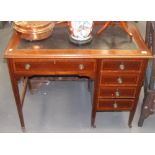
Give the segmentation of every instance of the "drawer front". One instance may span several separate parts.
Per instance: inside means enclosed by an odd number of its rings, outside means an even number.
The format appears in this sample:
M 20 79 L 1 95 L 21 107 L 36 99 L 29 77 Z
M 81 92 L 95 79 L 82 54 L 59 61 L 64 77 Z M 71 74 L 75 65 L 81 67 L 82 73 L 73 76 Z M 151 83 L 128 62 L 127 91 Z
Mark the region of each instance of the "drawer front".
M 106 72 L 102 72 L 101 75 L 101 79 L 100 84 L 103 85 L 127 85 L 125 86 L 130 85 L 137 85 L 139 78 L 139 74 L 120 74 L 122 73 L 118 74 L 114 74 L 110 73 L 110 74 Z
M 106 71 L 140 71 L 142 67 L 141 68 L 142 64 L 142 61 L 138 59 L 134 60 L 135 59 L 129 60 L 117 60 L 119 59 L 113 60 L 115 59 L 111 60 L 111 59 L 109 60 L 102 60 L 101 69 L 101 70 Z
M 136 87 L 100 87 L 99 94 L 99 98 L 135 98 L 136 94 Z
M 111 110 L 115 111 L 120 110 L 131 110 L 134 104 L 134 100 L 130 99 L 99 99 L 96 109 L 97 107 L 97 110 Z
M 80 73 L 91 72 L 95 72 L 95 68 L 96 64 L 95 61 L 91 61 L 85 60 L 86 61 L 74 60 L 54 60 L 42 61 L 26 60 L 24 59 L 23 61 L 19 60 L 14 62 L 14 69 L 16 73 L 25 73 L 46 74 L 50 73 L 55 74 L 73 74 Z

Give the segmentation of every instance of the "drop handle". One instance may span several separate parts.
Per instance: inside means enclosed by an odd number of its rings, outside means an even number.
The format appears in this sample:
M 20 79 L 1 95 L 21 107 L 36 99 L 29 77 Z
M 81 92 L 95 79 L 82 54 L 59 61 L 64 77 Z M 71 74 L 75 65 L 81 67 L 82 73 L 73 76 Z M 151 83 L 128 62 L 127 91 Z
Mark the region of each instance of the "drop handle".
M 121 77 L 118 77 L 117 80 L 118 83 L 121 84 L 123 83 L 123 81 Z
M 120 96 L 120 92 L 118 90 L 115 92 L 115 96 L 118 97 Z
M 83 64 L 79 64 L 79 69 L 82 70 L 84 69 L 84 65 Z
M 118 108 L 118 106 L 116 102 L 113 104 L 114 109 L 115 108 Z
M 120 64 L 119 66 L 120 70 L 124 70 L 125 69 L 125 65 L 124 64 Z
M 32 67 L 31 66 L 30 64 L 25 64 L 25 69 L 28 70 Z

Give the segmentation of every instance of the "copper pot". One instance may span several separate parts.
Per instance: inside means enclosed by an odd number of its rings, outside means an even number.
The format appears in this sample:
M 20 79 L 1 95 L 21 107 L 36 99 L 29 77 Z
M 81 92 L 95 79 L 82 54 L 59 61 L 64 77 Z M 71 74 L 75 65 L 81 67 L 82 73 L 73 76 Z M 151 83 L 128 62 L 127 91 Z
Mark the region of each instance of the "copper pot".
M 49 37 L 52 33 L 53 29 L 55 25 L 55 22 L 43 21 L 14 21 L 13 24 L 13 28 L 20 34 L 21 38 L 32 41 L 35 40 L 41 40 Z

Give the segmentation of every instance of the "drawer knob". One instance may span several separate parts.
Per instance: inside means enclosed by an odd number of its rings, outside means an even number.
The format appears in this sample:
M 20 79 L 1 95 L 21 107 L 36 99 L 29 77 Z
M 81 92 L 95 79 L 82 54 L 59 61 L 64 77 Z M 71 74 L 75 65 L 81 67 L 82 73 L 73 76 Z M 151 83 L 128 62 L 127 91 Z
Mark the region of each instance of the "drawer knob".
M 118 106 L 116 102 L 113 104 L 114 109 L 115 108 L 118 108 Z
M 125 65 L 124 64 L 120 64 L 119 66 L 120 70 L 124 70 L 125 69 Z
M 120 92 L 118 90 L 115 92 L 115 96 L 118 97 L 120 96 Z
M 25 64 L 25 69 L 28 70 L 30 69 L 31 65 L 29 64 Z
M 118 77 L 117 80 L 118 83 L 121 84 L 123 83 L 123 81 L 121 77 Z
M 82 70 L 84 69 L 84 65 L 83 64 L 79 64 L 79 69 Z

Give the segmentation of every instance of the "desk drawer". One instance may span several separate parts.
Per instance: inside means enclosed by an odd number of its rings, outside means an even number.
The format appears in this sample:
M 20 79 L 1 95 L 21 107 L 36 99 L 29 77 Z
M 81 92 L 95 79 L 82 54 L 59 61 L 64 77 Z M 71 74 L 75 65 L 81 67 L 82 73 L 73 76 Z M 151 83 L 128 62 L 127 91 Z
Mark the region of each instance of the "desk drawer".
M 120 59 L 113 60 L 109 59 L 105 60 L 102 60 L 101 69 L 101 70 L 106 71 L 124 71 L 122 72 L 127 71 L 140 71 L 142 67 L 141 68 L 142 64 L 142 61 L 138 59 L 127 60 L 123 59 L 122 60 Z
M 129 85 L 133 85 L 136 86 L 139 80 L 139 76 L 141 75 L 137 74 L 126 74 L 128 73 L 122 74 L 124 73 L 114 74 L 106 72 L 102 72 L 101 75 L 101 79 L 100 84 L 103 85 L 119 85 L 117 86 L 121 85 L 119 86 L 123 85 L 125 86 Z
M 97 110 L 111 110 L 115 111 L 120 110 L 131 110 L 134 104 L 134 100 L 130 99 L 99 99 L 97 106 Z
M 136 92 L 136 87 L 100 87 L 99 94 L 99 98 L 135 98 Z
M 14 63 L 14 69 L 16 73 L 28 73 L 43 74 L 41 73 L 47 74 L 51 74 L 49 73 L 56 74 L 71 74 L 80 73 L 89 72 L 93 72 L 95 71 L 95 67 L 96 65 L 95 60 L 75 60 L 54 60 L 50 59 L 46 60 L 36 60 L 32 59 L 26 60 L 27 59 L 22 60 L 20 59 L 16 59 Z

